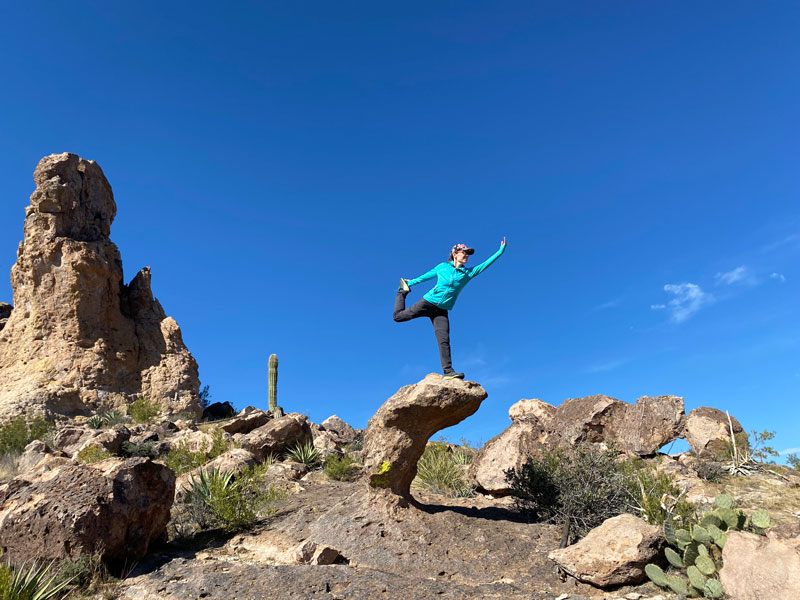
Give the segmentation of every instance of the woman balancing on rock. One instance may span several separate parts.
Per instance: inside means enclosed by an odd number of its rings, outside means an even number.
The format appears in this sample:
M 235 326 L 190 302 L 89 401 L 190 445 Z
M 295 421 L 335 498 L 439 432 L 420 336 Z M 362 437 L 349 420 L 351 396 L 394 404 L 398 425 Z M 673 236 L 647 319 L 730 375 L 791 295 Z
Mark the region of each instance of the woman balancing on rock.
M 448 311 L 452 309 L 458 296 L 467 283 L 487 268 L 502 255 L 506 247 L 506 240 L 504 236 L 498 251 L 481 264 L 473 267 L 466 266 L 469 257 L 475 250 L 461 243 L 453 246 L 448 260 L 439 264 L 425 274 L 410 280 L 400 279 L 400 286 L 396 295 L 393 319 L 398 323 L 421 317 L 427 317 L 431 319 L 438 345 L 441 363 L 445 378 L 465 378 L 463 373 L 455 372 L 452 366 L 449 333 L 449 320 Z M 405 309 L 405 299 L 412 286 L 434 278 L 438 278 L 435 287 L 426 293 L 423 298 L 409 308 Z

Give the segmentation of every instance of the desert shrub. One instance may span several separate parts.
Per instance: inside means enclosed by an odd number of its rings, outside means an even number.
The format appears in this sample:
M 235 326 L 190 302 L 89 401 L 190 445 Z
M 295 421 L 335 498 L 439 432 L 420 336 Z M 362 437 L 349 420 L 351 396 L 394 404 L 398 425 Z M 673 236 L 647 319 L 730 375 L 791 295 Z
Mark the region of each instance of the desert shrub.
M 580 538 L 607 519 L 625 512 L 628 506 L 628 494 L 624 475 L 618 467 L 617 454 L 614 449 L 598 450 L 588 445 L 581 445 L 573 449 L 545 451 L 541 457 L 534 456 L 528 459 L 519 470 L 511 469 L 505 473 L 517 508 L 533 520 L 556 522 L 563 526 L 562 546 L 566 546 L 569 540 L 574 537 Z
M 158 456 L 157 450 L 154 442 L 150 441 L 134 442 L 126 441 L 121 444 L 119 454 L 123 457 L 141 457 L 153 459 Z
M 790 467 L 796 470 L 800 471 L 800 456 L 796 453 L 791 453 L 787 455 L 787 462 Z
M 286 494 L 268 483 L 265 469 L 260 465 L 243 470 L 238 476 L 216 470 L 201 471 L 197 478 L 193 477 L 183 503 L 200 527 L 218 526 L 230 532 L 247 529 L 257 522 L 259 518 L 275 514 L 274 504 Z
M 193 451 L 189 449 L 188 444 L 184 443 L 179 443 L 172 446 L 167 454 L 164 458 L 164 464 L 168 467 L 178 476 L 204 464 L 207 462 L 207 456 L 205 452 L 201 451 Z
M 144 397 L 138 397 L 131 405 L 129 409 L 129 414 L 136 423 L 144 424 L 152 422 L 161 412 L 159 405 L 154 401 L 152 401 Z
M 210 385 L 206 385 L 198 392 L 198 398 L 201 406 L 204 410 L 209 406 L 210 402 L 211 395 L 210 390 Z
M 219 456 L 225 452 L 235 447 L 234 442 L 230 439 L 226 439 L 222 430 L 218 428 L 214 428 L 210 434 L 212 439 L 211 444 L 205 444 L 201 450 L 197 451 L 191 451 L 187 443 L 179 443 L 172 446 L 170 450 L 164 458 L 164 463 L 178 475 L 185 473 L 194 469 Z
M 67 598 L 86 598 L 109 599 L 118 597 L 118 587 L 121 580 L 111 573 L 102 559 L 103 550 L 99 548 L 92 553 L 80 555 L 76 560 L 65 559 L 59 562 L 56 571 L 56 582 L 68 584 L 64 590 L 68 590 Z M 131 566 L 127 565 L 125 570 L 130 570 Z M 121 578 L 125 576 L 124 570 Z
M 63 596 L 62 591 L 70 581 L 58 581 L 57 575 L 52 573 L 52 564 L 42 565 L 35 563 L 25 564 L 15 567 L 5 564 L 0 564 L 0 600 L 46 600 Z
M 724 468 L 728 473 L 735 475 L 747 475 L 754 471 L 762 468 L 765 462 L 779 454 L 773 447 L 766 445 L 775 436 L 775 432 L 765 430 L 761 432 L 752 430 L 749 435 L 743 431 L 731 436 L 724 444 L 724 448 L 718 452 L 718 460 L 725 463 Z
M 652 525 L 661 525 L 670 520 L 674 526 L 685 527 L 693 516 L 695 511 L 694 506 L 684 498 L 683 493 L 677 486 L 672 475 L 656 469 L 652 465 L 647 465 L 640 459 L 618 462 L 618 468 L 622 474 L 628 496 L 627 509 Z
M 88 464 L 95 463 L 104 460 L 113 456 L 110 452 L 103 447 L 98 445 L 90 445 L 79 451 L 76 458 L 81 462 Z
M 699 460 L 695 466 L 695 470 L 699 478 L 713 483 L 717 483 L 721 482 L 726 473 L 726 472 L 721 462 L 716 461 L 706 460 Z
M 0 456 L 10 453 L 20 454 L 24 449 L 27 444 L 34 440 L 43 438 L 55 428 L 53 424 L 41 418 L 37 418 L 27 423 L 22 417 L 17 417 L 4 425 L 0 426 Z
M 326 456 L 323 465 L 323 471 L 329 478 L 340 481 L 348 481 L 354 478 L 356 474 L 356 470 L 353 458 L 346 454 L 342 455 L 331 453 Z
M 19 461 L 21 454 L 15 451 L 0 454 L 0 481 L 13 478 L 19 473 Z
M 286 455 L 288 459 L 305 465 L 312 469 L 317 468 L 320 463 L 320 453 L 318 449 L 314 447 L 312 442 L 306 442 L 304 443 L 298 442 L 295 446 L 288 450 Z
M 433 442 L 428 444 L 422 456 L 417 463 L 417 474 L 412 483 L 412 488 L 426 490 L 433 493 L 453 497 L 470 497 L 475 493 L 466 475 L 463 458 L 455 456 L 462 450 L 452 451 L 446 443 Z

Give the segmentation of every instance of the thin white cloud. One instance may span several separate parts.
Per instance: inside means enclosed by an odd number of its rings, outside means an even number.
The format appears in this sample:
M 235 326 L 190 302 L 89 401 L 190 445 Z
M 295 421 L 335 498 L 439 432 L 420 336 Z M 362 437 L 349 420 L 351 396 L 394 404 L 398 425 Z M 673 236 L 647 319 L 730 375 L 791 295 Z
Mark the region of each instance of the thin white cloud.
M 586 372 L 592 374 L 605 372 L 613 370 L 629 362 L 629 359 L 625 358 L 617 359 L 592 365 L 586 368 Z
M 720 283 L 731 285 L 735 283 L 747 283 L 754 282 L 753 278 L 750 274 L 744 265 L 736 268 L 728 272 L 722 273 L 717 273 L 714 278 Z
M 789 448 L 779 451 L 779 455 L 785 455 L 789 454 L 800 453 L 800 447 L 792 447 L 794 448 Z
M 591 309 L 592 312 L 597 311 L 605 310 L 618 307 L 621 303 L 622 298 L 617 298 L 608 301 L 596 306 Z
M 651 309 L 658 310 L 664 308 L 670 312 L 671 320 L 677 323 L 683 322 L 690 317 L 704 306 L 713 302 L 714 298 L 712 294 L 703 291 L 697 284 L 689 283 L 683 283 L 679 284 L 668 284 L 664 286 L 664 290 L 675 297 L 664 304 L 651 305 Z
M 779 273 L 774 272 L 770 274 L 770 278 L 778 280 L 782 282 L 783 282 L 787 281 L 784 275 Z
M 787 236 L 779 240 L 774 242 L 767 245 L 762 248 L 762 252 L 769 252 L 788 245 L 793 245 L 800 244 L 800 234 L 796 233 Z

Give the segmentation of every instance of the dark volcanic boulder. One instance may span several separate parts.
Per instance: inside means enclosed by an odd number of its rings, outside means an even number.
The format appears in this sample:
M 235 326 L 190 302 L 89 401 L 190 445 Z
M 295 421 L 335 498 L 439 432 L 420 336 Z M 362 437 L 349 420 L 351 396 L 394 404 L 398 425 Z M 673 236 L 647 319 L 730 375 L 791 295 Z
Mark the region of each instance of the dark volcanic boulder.
M 236 411 L 230 402 L 226 401 L 227 402 L 217 402 L 210 405 L 203 410 L 202 417 L 203 420 L 215 420 L 229 418 L 236 415 Z
M 151 542 L 164 535 L 174 495 L 175 479 L 173 472 L 164 465 L 142 458 L 112 459 L 90 466 L 72 463 L 59 466 L 27 480 L 15 479 L 0 488 L 0 547 L 5 548 L 5 557 L 12 562 L 19 563 L 29 560 L 44 560 L 77 559 L 80 555 L 102 549 L 104 559 L 138 560 L 145 555 Z

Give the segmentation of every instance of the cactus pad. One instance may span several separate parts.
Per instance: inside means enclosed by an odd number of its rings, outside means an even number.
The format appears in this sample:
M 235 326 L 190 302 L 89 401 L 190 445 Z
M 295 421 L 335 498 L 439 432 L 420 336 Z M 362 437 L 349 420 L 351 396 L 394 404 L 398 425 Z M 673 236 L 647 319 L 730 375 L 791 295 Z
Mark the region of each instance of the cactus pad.
M 689 565 L 693 565 L 699 555 L 698 543 L 694 542 L 687 546 L 684 552 L 683 560 L 684 564 Z
M 687 575 L 691 586 L 702 592 L 704 588 L 706 582 L 706 578 L 695 565 L 690 565 L 687 569 Z
M 738 526 L 738 513 L 734 510 L 730 508 L 720 508 L 717 512 L 718 515 L 722 520 L 727 529 L 736 529 Z
M 708 529 L 712 526 L 719 528 L 722 524 L 722 519 L 714 512 L 707 512 L 703 517 L 700 523 L 702 526 Z
M 719 494 L 715 499 L 715 505 L 719 508 L 725 508 L 730 509 L 733 507 L 734 501 L 733 497 L 729 494 Z
M 707 580 L 703 590 L 706 596 L 710 598 L 717 599 L 723 598 L 724 594 L 724 590 L 719 580 L 713 579 Z
M 754 512 L 751 516 L 751 521 L 754 526 L 762 529 L 767 529 L 770 525 L 770 520 L 769 513 L 763 509 L 759 509 Z
M 710 576 L 716 572 L 716 566 L 712 558 L 708 556 L 701 555 L 696 559 L 695 564 L 702 574 Z
M 668 544 L 673 545 L 677 545 L 677 540 L 674 527 L 669 521 L 670 520 L 665 520 L 663 529 L 664 531 L 664 536 Z
M 685 566 L 682 558 L 676 551 L 669 547 L 665 547 L 665 555 L 670 564 L 676 567 L 681 568 Z
M 710 535 L 708 531 L 702 526 L 698 525 L 693 528 L 692 533 L 692 538 L 696 541 L 702 543 L 710 543 L 712 540 Z
M 667 584 L 670 589 L 677 594 L 688 595 L 689 591 L 686 581 L 680 577 L 673 575 L 667 575 L 666 578 Z
M 684 529 L 679 529 L 675 531 L 675 533 L 678 547 L 684 548 L 692 542 L 692 537 L 688 530 Z
M 645 572 L 650 580 L 655 584 L 661 587 L 668 587 L 667 577 L 662 569 L 656 565 L 652 564 L 645 565 Z

